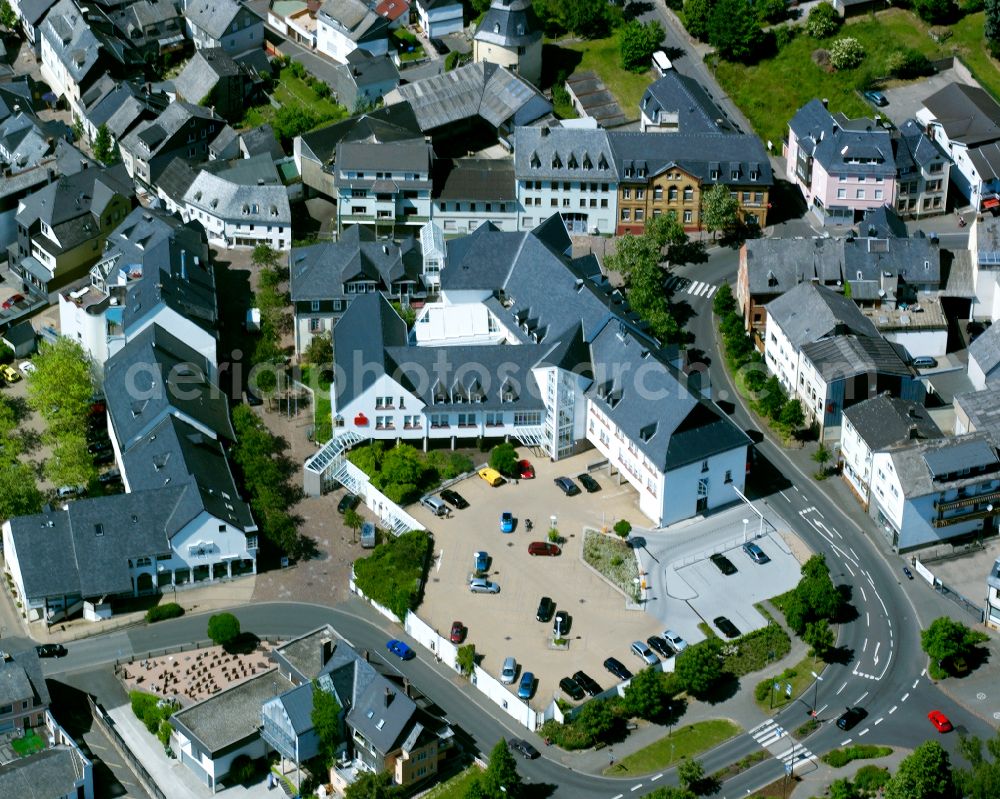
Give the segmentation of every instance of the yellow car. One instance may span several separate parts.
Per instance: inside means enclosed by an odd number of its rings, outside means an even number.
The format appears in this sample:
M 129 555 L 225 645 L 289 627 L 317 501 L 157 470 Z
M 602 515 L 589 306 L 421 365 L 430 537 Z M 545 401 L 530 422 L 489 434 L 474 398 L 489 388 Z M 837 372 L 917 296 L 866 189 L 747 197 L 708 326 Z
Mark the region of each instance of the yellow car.
M 487 482 L 490 486 L 494 487 L 498 486 L 504 482 L 504 479 L 500 473 L 494 469 L 488 467 L 484 467 L 478 471 L 479 476 Z
M 4 365 L 0 371 L 0 373 L 5 381 L 10 384 L 17 382 L 21 379 L 21 374 L 16 369 L 9 365 Z

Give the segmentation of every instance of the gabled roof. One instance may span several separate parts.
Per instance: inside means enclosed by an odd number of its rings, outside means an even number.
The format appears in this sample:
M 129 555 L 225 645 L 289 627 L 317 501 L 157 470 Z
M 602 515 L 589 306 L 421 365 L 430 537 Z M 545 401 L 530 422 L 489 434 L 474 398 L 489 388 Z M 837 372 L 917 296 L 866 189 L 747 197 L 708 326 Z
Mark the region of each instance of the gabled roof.
M 880 337 L 838 335 L 814 342 L 803 344 L 801 350 L 803 356 L 826 381 L 843 380 L 862 374 L 891 375 L 909 377 L 913 374 L 891 343 Z
M 922 101 L 924 106 L 942 127 L 950 140 L 960 142 L 971 148 L 986 143 L 1000 140 L 1000 106 L 989 93 L 982 89 L 964 84 L 952 82 Z
M 766 305 L 770 323 L 777 324 L 797 351 L 804 345 L 832 336 L 853 333 L 860 336 L 879 337 L 878 329 L 860 310 L 852 300 L 828 288 L 810 282 L 799 284 Z
M 240 13 L 252 13 L 244 10 L 240 4 L 234 0 L 192 0 L 186 6 L 184 14 L 185 18 L 198 28 L 206 32 L 214 39 L 222 39 Z
M 248 224 L 259 223 L 270 225 L 291 225 L 291 212 L 287 189 L 278 182 L 277 173 L 269 156 L 265 155 L 250 159 L 246 159 L 217 174 L 207 169 L 202 169 L 185 192 L 183 202 L 219 218 Z M 258 182 L 253 175 L 259 176 L 264 183 Z
M 883 394 L 855 404 L 844 409 L 843 414 L 872 453 L 897 443 L 912 440 L 916 438 L 929 439 L 940 437 L 942 432 L 923 406 L 913 402 Z
M 176 100 L 168 105 L 155 120 L 144 122 L 123 138 L 121 143 L 128 151 L 140 153 L 147 160 L 168 147 L 177 145 L 174 139 L 192 119 L 200 119 L 206 121 L 216 120 L 222 125 L 222 119 L 216 116 L 212 110 L 183 100 Z
M 948 157 L 937 143 L 925 134 L 921 127 L 913 118 L 907 120 L 901 125 L 893 138 L 895 149 L 895 159 L 897 168 L 901 176 L 905 176 L 922 168 L 926 169 L 935 164 L 942 164 L 948 161 Z
M 975 361 L 990 384 L 995 384 L 1000 376 L 994 373 L 1000 365 L 1000 324 L 993 324 L 982 333 L 969 345 L 968 352 L 970 361 Z
M 814 99 L 798 110 L 789 123 L 789 127 L 794 134 L 802 151 L 808 154 L 828 172 L 841 172 L 848 170 L 854 175 L 892 177 L 897 173 L 892 136 L 878 121 L 865 118 L 849 119 L 841 114 L 831 114 L 819 100 Z
M 409 103 L 404 102 L 380 108 L 374 111 L 347 119 L 302 135 L 300 139 L 303 154 L 312 157 L 324 164 L 332 162 L 338 145 L 343 141 L 392 142 L 423 138 L 420 127 Z
M 198 104 L 208 97 L 221 79 L 239 76 L 241 72 L 235 61 L 223 48 L 202 48 L 196 50 L 189 62 L 174 80 L 174 86 L 179 98 Z
M 938 493 L 947 489 L 982 483 L 991 474 L 994 480 L 1000 464 L 991 432 L 977 432 L 958 436 L 952 436 L 920 441 L 910 441 L 888 447 L 884 450 L 890 457 L 905 497 L 909 499 Z
M 41 27 L 41 34 L 49 44 L 74 83 L 80 84 L 97 65 L 103 48 L 101 42 L 95 34 L 81 12 L 71 0 L 60 0 L 49 10 Z
M 36 649 L 36 642 L 30 638 L 10 635 L 4 637 L 1 651 L 9 657 L 8 662 L 16 665 L 26 677 L 30 684 L 31 692 L 27 696 L 35 695 L 40 705 L 45 707 L 49 706 L 51 699 L 42 668 Z
M 61 745 L 0 765 L 0 795 L 25 799 L 49 799 L 54 796 L 76 795 L 76 786 L 84 779 L 84 765 L 81 761 L 82 756 L 74 748 Z
M 617 180 L 617 172 L 608 133 L 602 128 L 592 129 L 542 126 L 538 127 L 519 127 L 515 129 L 514 138 L 515 145 L 514 170 L 519 180 L 541 178 L 576 179 L 595 181 L 613 182 Z
M 857 228 L 858 235 L 862 237 L 873 237 L 882 239 L 905 238 L 909 235 L 904 222 L 899 216 L 894 209 L 887 205 L 876 208 L 866 210 Z
M 374 41 L 388 37 L 390 18 L 381 15 L 364 0 L 324 0 L 318 11 L 318 16 L 329 21 L 340 32 L 355 43 Z
M 436 159 L 434 163 L 434 182 L 433 197 L 437 200 L 444 200 L 498 202 L 511 202 L 517 199 L 514 163 L 512 159 L 463 158 L 465 159 Z
M 698 81 L 681 74 L 673 69 L 669 69 L 665 74 L 646 89 L 640 102 L 640 109 L 655 122 L 659 112 L 678 115 L 678 128 L 680 132 L 735 132 L 736 129 Z
M 382 365 L 383 373 L 391 371 L 386 359 L 386 348 L 394 346 L 407 346 L 407 326 L 381 293 L 367 293 L 358 296 L 349 304 L 347 310 L 335 326 L 334 335 L 338 345 L 334 352 L 334 365 L 345 378 L 336 382 L 337 407 L 342 407 L 369 389 L 380 375 L 376 373 L 378 365 Z M 366 367 L 356 371 L 354 364 L 358 358 Z
M 43 20 L 48 11 L 55 5 L 57 0 L 20 0 L 19 5 L 22 20 L 32 27 L 37 27 Z
M 350 84 L 357 88 L 363 89 L 367 87 L 388 82 L 398 86 L 400 77 L 398 68 L 388 55 L 375 56 L 362 48 L 358 48 L 347 54 L 347 64 L 338 64 L 333 68 L 337 76 L 335 80 L 342 85 Z

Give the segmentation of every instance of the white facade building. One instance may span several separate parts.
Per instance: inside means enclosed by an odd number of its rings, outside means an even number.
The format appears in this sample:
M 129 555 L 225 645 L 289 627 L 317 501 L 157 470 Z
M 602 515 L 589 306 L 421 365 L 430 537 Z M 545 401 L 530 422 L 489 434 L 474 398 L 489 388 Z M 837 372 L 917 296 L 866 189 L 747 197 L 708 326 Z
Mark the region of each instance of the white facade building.
M 316 50 L 340 63 L 347 63 L 347 56 L 356 49 L 361 48 L 376 56 L 388 54 L 390 22 L 376 13 L 375 9 L 363 0 L 325 0 L 316 14 Z
M 181 216 L 185 222 L 198 221 L 205 229 L 210 242 L 228 248 L 252 248 L 259 244 L 266 244 L 274 250 L 286 251 L 291 249 L 291 211 L 287 190 L 280 184 L 246 184 L 233 177 L 201 171 L 184 195 Z
M 458 0 L 415 0 L 415 6 L 419 23 L 421 28 L 429 39 L 436 39 L 452 33 L 461 33 L 464 28 L 463 11 L 463 4 Z

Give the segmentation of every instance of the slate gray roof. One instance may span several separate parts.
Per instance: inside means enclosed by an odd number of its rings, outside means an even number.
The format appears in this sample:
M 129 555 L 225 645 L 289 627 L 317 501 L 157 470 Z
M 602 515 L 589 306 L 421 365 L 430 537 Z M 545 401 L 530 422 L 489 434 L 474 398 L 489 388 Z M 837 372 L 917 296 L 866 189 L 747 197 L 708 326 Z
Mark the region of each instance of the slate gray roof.
M 955 437 L 950 447 L 936 448 L 929 448 L 923 452 L 923 458 L 931 474 L 938 480 L 957 475 L 964 470 L 996 469 L 1000 464 L 994 444 L 987 436 L 973 436 L 967 437 Z
M 504 68 L 488 62 L 477 62 L 398 87 L 386 96 L 386 105 L 392 105 L 400 99 L 410 104 L 422 131 L 431 131 L 456 122 L 480 117 L 494 127 L 499 127 L 522 111 L 534 108 L 530 119 L 518 119 L 519 123 L 527 123 L 539 118 L 551 111 L 551 104 L 528 82 Z
M 174 87 L 179 97 L 196 104 L 207 98 L 221 78 L 235 76 L 241 73 L 236 63 L 223 48 L 202 48 L 197 50 L 182 71 L 174 79 Z
M 961 142 L 970 148 L 1000 139 L 1000 105 L 983 89 L 954 82 L 947 85 L 924 100 L 923 104 L 942 127 L 950 140 Z
M 989 327 L 982 333 L 969 345 L 968 352 L 970 361 L 974 360 L 990 383 L 996 380 L 997 376 L 993 374 L 1000 364 L 1000 324 L 996 324 Z
M 1000 142 L 991 142 L 975 148 L 971 148 L 968 153 L 968 157 L 975 168 L 981 180 L 984 184 L 1000 178 Z
M 862 220 L 858 225 L 857 234 L 862 237 L 873 237 L 885 239 L 896 238 L 907 238 L 908 234 L 905 223 L 891 207 L 886 204 L 877 208 L 865 210 Z
M 500 202 L 511 202 L 517 199 L 514 165 L 512 159 L 462 158 L 464 159 L 439 159 L 435 161 L 433 198 L 437 200 Z
M 801 345 L 801 353 L 827 382 L 846 379 L 862 374 L 871 373 L 909 377 L 913 374 L 891 343 L 880 337 L 840 335 Z
M 736 128 L 728 119 L 725 113 L 719 108 L 699 82 L 671 69 L 646 89 L 640 102 L 640 109 L 655 122 L 659 112 L 678 115 L 678 127 L 680 132 L 735 132 Z
M 333 68 L 336 75 L 335 82 L 338 86 L 337 91 L 343 91 L 342 86 L 349 84 L 362 89 L 366 87 L 386 82 L 391 82 L 397 86 L 400 78 L 399 71 L 392 59 L 385 55 L 375 56 L 360 47 L 348 54 L 346 64 L 338 64 Z
M 997 402 L 995 389 L 989 387 L 983 390 L 956 395 L 953 401 L 955 407 L 967 416 L 971 431 L 983 431 L 992 433 L 996 439 L 1000 439 L 1000 406 Z
M 900 442 L 910 441 L 915 438 L 926 439 L 938 438 L 943 434 L 929 414 L 926 408 L 914 402 L 893 397 L 888 394 L 881 394 L 843 409 L 843 415 L 854 428 L 861 439 L 872 452 L 878 451 Z
M 494 0 L 479 24 L 475 36 L 475 40 L 510 48 L 529 45 L 539 40 L 543 33 L 541 26 L 533 10 L 530 0 Z
M 270 156 L 272 161 L 284 157 L 284 153 L 273 128 L 270 124 L 266 123 L 257 127 L 241 132 L 239 136 L 244 157 L 242 161 L 250 161 L 256 156 L 263 155 Z M 276 169 L 274 174 L 277 178 Z
M 206 120 L 218 119 L 221 123 L 221 118 L 217 117 L 212 110 L 183 100 L 176 100 L 168 105 L 155 119 L 143 122 L 121 140 L 121 146 L 147 159 L 158 153 L 167 146 L 174 144 L 174 137 L 191 119 L 198 118 Z
M 310 681 L 317 678 L 323 670 L 324 663 L 322 658 L 323 644 L 324 639 L 338 640 L 335 632 L 332 627 L 326 625 L 289 641 L 275 648 L 274 653 L 276 661 L 284 668 L 289 667 L 294 670 L 296 681 Z
M 797 351 L 805 344 L 815 342 L 831 336 L 853 333 L 860 336 L 879 337 L 878 329 L 860 310 L 852 300 L 833 290 L 810 283 L 801 283 L 766 305 L 769 319 L 778 324 Z
M 994 473 L 1000 463 L 996 458 L 994 445 L 990 433 L 977 432 L 967 434 L 899 444 L 886 448 L 898 477 L 905 497 L 909 499 L 938 493 L 944 490 L 981 483 L 987 478 L 983 475 Z M 967 475 L 959 475 L 957 471 L 967 467 L 972 471 Z
M 265 183 L 261 185 L 248 174 L 240 174 L 251 170 L 264 174 L 263 169 L 270 162 L 270 172 L 277 181 L 277 173 L 269 156 L 258 156 L 255 164 L 249 165 L 238 162 L 235 166 L 217 174 L 205 169 L 201 170 L 190 185 L 184 195 L 184 202 L 210 215 L 244 224 L 257 223 L 286 226 L 291 224 L 291 211 L 287 190 L 280 183 Z
M 377 371 L 380 365 L 384 373 L 392 371 L 386 356 L 386 347 L 406 346 L 407 338 L 406 325 L 381 293 L 367 293 L 354 298 L 334 329 L 334 337 L 337 343 L 334 353 L 334 366 L 346 377 L 335 384 L 337 406 L 342 407 L 371 387 L 380 376 Z M 364 369 L 355 370 L 354 363 L 366 364 Z
M 892 139 L 889 131 L 877 124 L 875 120 L 863 118 L 851 120 L 840 114 L 831 114 L 818 99 L 814 99 L 798 110 L 789 123 L 789 127 L 796 137 L 800 148 L 807 153 L 829 173 L 836 174 L 846 172 L 855 175 L 878 177 L 893 177 L 897 173 Z M 859 161 L 855 163 L 847 163 L 851 160 Z
M 0 659 L 0 706 L 8 704 L 19 704 L 23 700 L 33 701 L 34 691 L 26 670 L 12 658 L 8 660 Z
M 621 131 L 610 131 L 608 137 L 619 179 L 626 179 L 626 171 L 632 170 L 632 179 L 645 183 L 648 176 L 655 176 L 675 165 L 700 179 L 707 186 L 719 183 L 726 185 L 760 185 L 762 189 L 771 186 L 774 181 L 770 163 L 760 139 L 755 135 L 730 133 L 673 133 L 666 135 Z M 757 180 L 751 179 L 751 173 L 757 174 Z M 712 177 L 713 172 L 719 173 L 717 178 Z
M 209 34 L 212 38 L 217 40 L 221 39 L 228 30 L 242 9 L 241 5 L 234 0 L 194 0 L 186 5 L 184 17 L 197 27 Z
M 336 24 L 332 25 L 355 43 L 368 42 L 388 37 L 390 21 L 382 17 L 367 3 L 362 0 L 324 0 L 317 14 Z
M 514 170 L 518 180 L 541 178 L 564 179 L 574 179 L 609 182 L 617 182 L 617 174 L 608 132 L 600 128 L 592 129 L 542 126 L 538 127 L 519 127 L 515 129 L 514 138 L 515 145 Z
M 288 718 L 295 736 L 300 736 L 312 729 L 314 725 L 311 718 L 313 703 L 313 685 L 310 681 L 305 683 L 282 694 L 278 699 Z
M 69 76 L 75 84 L 80 84 L 97 65 L 101 55 L 102 45 L 76 5 L 70 0 L 59 0 L 46 15 L 41 27 L 41 34 L 53 49 Z
M 292 683 L 277 670 L 272 669 L 223 691 L 200 703 L 174 713 L 170 719 L 171 723 L 201 743 L 207 751 L 214 754 L 258 734 L 261 726 L 260 711 L 264 702 L 292 687 Z
M 921 127 L 913 118 L 905 121 L 898 129 L 897 134 L 893 138 L 895 149 L 895 160 L 899 174 L 904 177 L 921 169 L 927 169 L 934 164 L 943 164 L 948 161 L 948 157 L 937 143 L 925 134 Z
M 2 334 L 3 339 L 12 348 L 16 348 L 21 345 L 27 344 L 34 342 L 36 334 L 31 322 L 28 320 L 23 320 L 7 328 Z
M 371 112 L 337 122 L 331 125 L 302 135 L 300 141 L 303 157 L 311 157 L 324 165 L 332 162 L 338 145 L 343 141 L 375 141 L 380 142 L 403 141 L 422 137 L 421 129 L 409 103 L 401 102 L 392 105 L 388 105 Z
M 430 172 L 433 155 L 432 144 L 422 140 L 399 141 L 386 144 L 372 142 L 344 141 L 337 146 L 336 155 L 337 168 L 334 181 L 336 186 L 370 187 L 376 182 L 375 171 L 427 174 L 427 180 L 409 180 L 406 185 L 410 187 L 431 188 Z M 349 171 L 366 172 L 366 178 L 355 178 L 344 175 Z
M 21 18 L 32 27 L 36 27 L 40 24 L 47 13 L 55 4 L 57 0 L 21 0 L 19 3 Z
M 55 797 L 72 796 L 76 795 L 76 785 L 83 777 L 84 769 L 77 752 L 68 746 L 57 746 L 23 758 L 16 759 L 0 766 L 0 795 L 22 799 L 51 799 Z
M 182 204 L 184 195 L 199 173 L 185 159 L 178 157 L 171 160 L 165 167 L 157 180 L 157 189 L 177 204 Z M 232 129 L 226 126 L 223 131 Z

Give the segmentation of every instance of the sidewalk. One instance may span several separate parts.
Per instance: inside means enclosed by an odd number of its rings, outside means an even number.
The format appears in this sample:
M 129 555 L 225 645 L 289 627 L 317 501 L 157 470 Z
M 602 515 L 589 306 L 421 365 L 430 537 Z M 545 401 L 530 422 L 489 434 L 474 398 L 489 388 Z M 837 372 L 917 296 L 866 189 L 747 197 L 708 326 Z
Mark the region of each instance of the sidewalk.
M 817 758 L 817 768 L 803 775 L 790 793 L 790 799 L 811 799 L 811 797 L 821 797 L 825 795 L 828 787 L 833 781 L 844 778 L 852 778 L 859 768 L 868 765 L 873 765 L 887 769 L 894 774 L 900 762 L 910 754 L 910 750 L 893 747 L 893 753 L 885 757 L 873 759 L 856 760 L 841 768 L 834 769 Z

